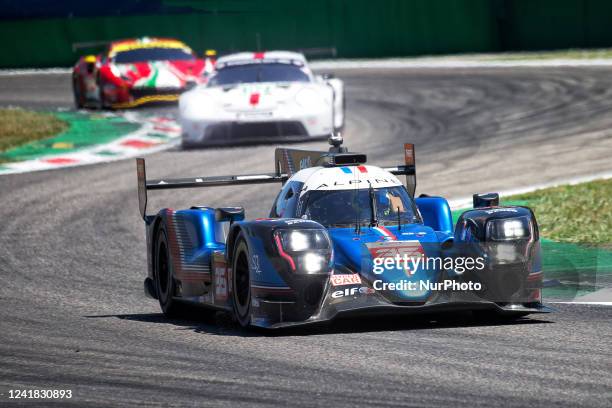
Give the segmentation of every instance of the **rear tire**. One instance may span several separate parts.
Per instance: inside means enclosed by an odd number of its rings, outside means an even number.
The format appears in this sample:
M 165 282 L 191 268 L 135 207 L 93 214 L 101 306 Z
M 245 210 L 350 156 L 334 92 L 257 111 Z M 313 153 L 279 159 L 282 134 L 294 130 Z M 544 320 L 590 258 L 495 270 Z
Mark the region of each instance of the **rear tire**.
M 180 306 L 174 298 L 176 287 L 172 265 L 172 260 L 169 250 L 166 227 L 163 222 L 158 229 L 155 244 L 154 271 L 156 287 L 159 303 L 163 313 L 169 317 L 174 317 L 179 313 Z
M 82 92 L 80 88 L 79 82 L 77 77 L 73 77 L 72 85 L 73 87 L 73 91 L 74 101 L 76 109 L 81 109 L 85 106 L 84 105 L 82 98 Z
M 234 311 L 234 315 L 242 327 L 248 327 L 251 322 L 251 294 L 250 271 L 250 255 L 246 241 L 241 232 L 238 236 L 234 247 L 232 265 L 232 302 Z

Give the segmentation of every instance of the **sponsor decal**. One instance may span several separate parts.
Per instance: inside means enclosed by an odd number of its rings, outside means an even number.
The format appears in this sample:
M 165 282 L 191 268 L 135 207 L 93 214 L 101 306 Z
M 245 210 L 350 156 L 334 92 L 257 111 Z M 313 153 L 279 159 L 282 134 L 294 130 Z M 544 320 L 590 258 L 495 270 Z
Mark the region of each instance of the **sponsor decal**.
M 306 223 L 312 223 L 315 221 L 304 219 L 292 219 L 285 221 L 286 226 L 287 225 L 290 225 Z
M 488 214 L 492 214 L 500 212 L 511 212 L 515 213 L 519 212 L 515 209 L 513 208 L 493 208 L 495 209 L 486 210 L 484 211 Z
M 396 264 L 395 259 L 406 259 L 402 266 L 407 276 L 413 275 L 416 271 L 416 269 L 411 261 L 414 258 L 425 257 L 424 251 L 420 242 L 415 240 L 409 241 L 391 241 L 366 243 L 366 245 L 370 253 L 375 264 Z M 377 272 L 382 274 L 382 271 Z
M 308 168 L 312 166 L 312 164 L 310 156 L 308 156 L 301 159 L 300 162 L 299 168 L 300 170 Z
M 259 257 L 257 254 L 253 254 L 251 260 L 251 270 L 257 274 L 261 274 L 260 263 Z
M 330 280 L 333 286 L 340 286 L 358 284 L 362 283 L 360 275 L 356 274 L 339 274 L 337 275 L 331 275 Z
M 350 296 L 356 297 L 362 295 L 367 295 L 375 293 L 374 289 L 367 287 L 363 286 L 361 287 L 357 287 L 347 288 L 343 290 L 339 290 L 332 292 L 331 297 L 334 298 L 340 298 Z
M 227 275 L 225 267 L 215 266 L 215 300 L 222 301 L 227 300 Z

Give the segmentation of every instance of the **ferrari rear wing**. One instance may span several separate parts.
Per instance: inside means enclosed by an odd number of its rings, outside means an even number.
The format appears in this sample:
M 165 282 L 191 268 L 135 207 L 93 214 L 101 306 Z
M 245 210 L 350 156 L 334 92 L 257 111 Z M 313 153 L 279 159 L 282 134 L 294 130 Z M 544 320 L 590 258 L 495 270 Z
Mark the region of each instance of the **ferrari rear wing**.
M 275 152 L 275 163 L 276 171 L 272 173 L 220 176 L 197 177 L 170 179 L 158 179 L 146 180 L 146 173 L 145 158 L 136 158 L 139 207 L 141 215 L 146 221 L 147 197 L 148 190 L 156 190 L 223 186 L 257 184 L 283 183 L 298 171 L 308 167 L 319 166 L 327 167 L 356 165 L 365 163 L 367 158 L 365 154 L 342 152 L 335 152 L 306 151 L 291 149 L 277 148 Z M 406 187 L 410 195 L 414 197 L 416 185 L 416 174 L 414 148 L 413 144 L 404 144 L 405 164 L 392 167 L 383 167 L 383 169 L 395 175 L 406 175 Z
M 84 42 L 80 42 L 72 43 L 72 51 L 75 52 L 80 49 L 91 48 L 101 48 L 106 46 L 108 45 L 113 41 L 86 41 Z

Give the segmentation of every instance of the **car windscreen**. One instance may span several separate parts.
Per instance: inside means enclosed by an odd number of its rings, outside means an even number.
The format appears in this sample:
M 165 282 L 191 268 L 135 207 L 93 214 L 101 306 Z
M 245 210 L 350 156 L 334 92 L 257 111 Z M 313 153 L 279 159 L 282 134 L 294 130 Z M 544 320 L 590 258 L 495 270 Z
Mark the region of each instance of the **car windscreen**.
M 148 61 L 164 61 L 187 60 L 191 60 L 195 59 L 194 55 L 185 49 L 179 48 L 155 47 L 148 47 L 146 48 L 137 48 L 125 51 L 119 52 L 114 56 L 114 62 L 120 64 L 124 64 Z
M 353 190 L 315 190 L 307 192 L 300 198 L 299 212 L 298 216 L 314 220 L 327 227 L 338 226 L 338 227 L 356 225 L 354 224 L 367 225 L 371 220 L 371 198 L 369 189 L 357 189 Z M 402 224 L 421 222 L 414 203 L 403 186 L 376 188 L 372 189 L 376 211 L 376 219 L 380 225 L 397 225 L 399 219 Z
M 284 63 L 254 63 L 250 64 L 228 66 L 218 69 L 217 73 L 210 79 L 209 86 L 220 86 L 244 83 L 271 82 L 309 82 L 310 78 L 303 68 L 296 65 Z

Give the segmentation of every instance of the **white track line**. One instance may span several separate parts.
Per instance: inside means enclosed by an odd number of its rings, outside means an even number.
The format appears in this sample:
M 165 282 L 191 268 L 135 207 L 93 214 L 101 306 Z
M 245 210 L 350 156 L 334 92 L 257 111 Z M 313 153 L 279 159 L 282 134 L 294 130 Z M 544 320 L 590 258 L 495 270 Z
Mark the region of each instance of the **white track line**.
M 37 75 L 46 75 L 69 74 L 72 72 L 72 68 L 62 68 L 56 67 L 58 68 L 36 69 L 10 69 L 0 70 L 0 76 L 14 76 Z
M 47 155 L 34 159 L 18 162 L 2 164 L 7 168 L 0 169 L 0 175 L 15 174 L 64 168 L 111 162 L 150 154 L 169 149 L 179 143 L 180 130 L 175 121 L 165 119 L 161 122 L 155 118 L 143 117 L 132 112 L 128 112 L 123 115 L 126 120 L 142 125 L 136 130 L 122 136 L 108 143 L 93 146 L 85 149 L 69 152 Z M 150 135 L 155 133 L 163 133 L 168 137 L 166 141 Z M 48 161 L 60 158 L 70 162 L 54 163 Z M 104 152 L 112 152 L 114 155 L 105 155 Z M 135 142 L 137 145 L 132 145 L 128 142 Z M 144 145 L 138 147 L 138 142 Z
M 583 305 L 587 305 L 606 306 L 612 306 L 612 302 L 594 302 L 568 301 L 547 301 L 544 303 L 559 304 L 566 304 Z
M 310 63 L 310 68 L 319 70 L 332 69 L 424 69 L 475 68 L 504 68 L 527 67 L 567 67 L 612 66 L 612 59 L 558 59 L 524 60 L 475 60 L 456 58 L 420 58 L 410 59 L 404 58 L 376 60 L 339 60 L 317 61 Z

